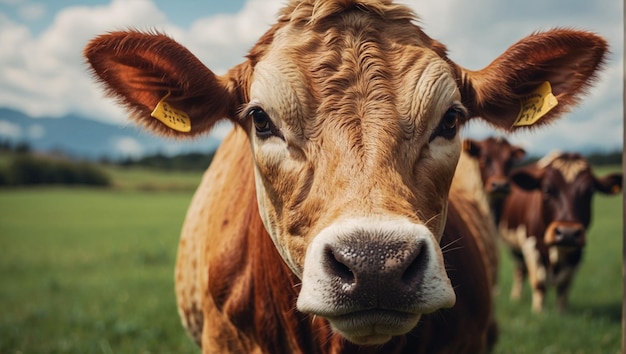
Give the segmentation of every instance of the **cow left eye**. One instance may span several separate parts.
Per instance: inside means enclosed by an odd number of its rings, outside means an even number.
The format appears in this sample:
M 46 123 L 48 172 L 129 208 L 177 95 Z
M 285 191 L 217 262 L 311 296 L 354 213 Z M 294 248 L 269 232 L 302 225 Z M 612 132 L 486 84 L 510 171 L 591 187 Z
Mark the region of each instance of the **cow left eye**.
M 442 137 L 449 140 L 455 137 L 458 131 L 459 121 L 464 114 L 462 109 L 456 107 L 452 107 L 446 111 L 439 123 L 439 124 L 431 136 L 429 141 L 431 141 L 438 137 Z

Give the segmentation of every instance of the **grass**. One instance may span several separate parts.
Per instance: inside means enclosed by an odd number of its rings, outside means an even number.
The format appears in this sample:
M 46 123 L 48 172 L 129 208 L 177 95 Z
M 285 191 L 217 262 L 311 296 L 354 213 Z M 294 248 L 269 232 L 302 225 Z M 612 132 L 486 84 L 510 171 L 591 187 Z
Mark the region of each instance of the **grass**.
M 594 196 L 593 217 L 583 262 L 575 279 L 570 292 L 570 309 L 564 313 L 558 313 L 555 309 L 555 293 L 553 288 L 549 289 L 545 313 L 539 315 L 530 313 L 531 294 L 528 284 L 525 284 L 523 296 L 519 303 L 510 302 L 509 297 L 511 286 L 512 266 L 511 257 L 505 249 L 501 250 L 500 289 L 496 303 L 501 335 L 495 353 L 500 354 L 530 353 L 545 354 L 565 354 L 620 353 L 621 343 L 622 266 L 622 227 L 623 209 L 621 196 L 609 196 L 597 194 Z M 601 177 L 610 172 L 619 171 L 619 167 L 596 169 L 596 174 Z
M 0 275 L 2 282 L 0 293 L 0 353 L 165 353 L 197 352 L 181 327 L 176 310 L 173 288 L 173 274 L 178 235 L 191 194 L 179 192 L 156 193 L 77 189 L 44 189 L 4 190 L 0 195 L 0 248 Z
M 132 190 L 153 191 L 157 190 L 162 191 L 194 191 L 200 183 L 201 173 L 193 171 L 162 171 L 146 168 L 137 168 L 139 167 L 128 168 L 117 166 L 107 166 L 105 169 L 106 173 L 112 177 L 115 189 Z
M 60 188 L 6 189 L 0 191 L 0 251 L 0 353 L 195 353 L 199 351 L 182 329 L 177 313 L 173 288 L 173 275 L 178 237 L 185 212 L 201 174 L 158 174 L 149 170 L 113 170 L 115 187 L 110 189 Z M 571 309 L 562 315 L 554 311 L 554 292 L 549 293 L 547 311 L 541 315 L 530 314 L 530 293 L 528 286 L 520 303 L 511 303 L 508 298 L 511 281 L 511 261 L 504 249 L 501 259 L 501 289 L 497 301 L 500 337 L 495 354 L 531 353 L 620 353 L 621 330 L 622 198 L 597 195 L 594 201 L 594 217 L 584 261 L 571 292 Z

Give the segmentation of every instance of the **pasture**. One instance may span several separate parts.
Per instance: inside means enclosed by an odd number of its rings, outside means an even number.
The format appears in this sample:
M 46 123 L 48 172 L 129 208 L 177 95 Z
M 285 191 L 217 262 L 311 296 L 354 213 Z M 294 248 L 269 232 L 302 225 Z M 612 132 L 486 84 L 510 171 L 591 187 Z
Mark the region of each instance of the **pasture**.
M 0 353 L 194 353 L 199 352 L 181 327 L 176 309 L 173 287 L 173 275 L 179 231 L 194 188 L 201 178 L 199 173 L 171 174 L 142 170 L 111 170 L 116 186 L 112 189 L 58 188 L 5 189 L 0 191 L 0 314 Z M 596 195 L 594 199 L 594 215 L 584 262 L 572 289 L 570 310 L 560 315 L 554 309 L 554 292 L 549 292 L 546 312 L 541 315 L 530 314 L 530 290 L 526 287 L 521 303 L 512 304 L 508 298 L 511 281 L 511 264 L 509 254 L 501 253 L 500 292 L 496 303 L 501 335 L 495 353 L 620 353 L 621 334 L 622 198 Z M 610 169 L 597 170 L 601 176 Z

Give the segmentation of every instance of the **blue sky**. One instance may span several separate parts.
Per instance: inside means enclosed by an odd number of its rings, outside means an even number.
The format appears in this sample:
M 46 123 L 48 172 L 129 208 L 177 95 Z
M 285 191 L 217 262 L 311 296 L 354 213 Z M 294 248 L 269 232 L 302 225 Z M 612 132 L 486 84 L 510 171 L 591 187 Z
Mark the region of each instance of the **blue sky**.
M 65 0 L 43 1 L 11 0 L 0 0 L 0 12 L 9 16 L 12 20 L 26 24 L 32 30 L 34 34 L 39 34 L 51 25 L 57 13 L 66 8 L 76 6 L 101 6 L 109 4 L 111 0 Z M 181 27 L 185 27 L 196 20 L 211 14 L 235 13 L 241 9 L 245 2 L 244 0 L 211 0 L 175 1 L 159 0 L 154 2 L 163 12 L 167 14 L 172 23 Z
M 70 0 L 52 1 L 30 0 L 0 0 L 0 106 L 20 110 L 34 117 L 74 114 L 119 125 L 127 125 L 126 114 L 109 99 L 104 98 L 101 89 L 88 74 L 81 53 L 88 40 L 104 32 L 126 28 L 155 29 L 165 32 L 186 46 L 210 68 L 219 74 L 239 63 L 258 37 L 274 22 L 276 13 L 284 0 L 219 0 L 199 1 L 131 0 Z M 571 27 L 593 31 L 608 39 L 612 53 L 606 67 L 595 86 L 577 109 L 552 126 L 537 132 L 512 135 L 510 140 L 539 155 L 555 149 L 568 150 L 587 149 L 608 151 L 622 148 L 623 110 L 622 104 L 623 70 L 623 2 L 619 0 L 436 0 L 398 0 L 414 9 L 421 18 L 420 23 L 427 33 L 447 46 L 452 60 L 469 69 L 479 69 L 487 65 L 513 43 L 532 32 L 557 27 Z M 473 124 L 462 133 L 478 139 L 493 134 L 492 130 L 478 124 Z M 0 120 L 0 136 L 16 133 Z M 215 136 L 223 136 L 229 129 L 225 125 L 214 132 Z

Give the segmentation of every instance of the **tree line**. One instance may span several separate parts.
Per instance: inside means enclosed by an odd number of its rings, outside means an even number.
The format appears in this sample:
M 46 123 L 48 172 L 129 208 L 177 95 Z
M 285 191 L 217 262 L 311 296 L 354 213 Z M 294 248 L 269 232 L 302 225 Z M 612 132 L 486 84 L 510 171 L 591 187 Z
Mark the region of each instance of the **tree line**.
M 113 183 L 102 165 L 112 165 L 126 168 L 137 167 L 171 171 L 203 171 L 209 166 L 215 154 L 194 152 L 170 156 L 158 153 L 137 158 L 126 158 L 116 161 L 103 157 L 98 161 L 88 161 L 71 159 L 61 153 L 54 154 L 50 153 L 44 154 L 31 151 L 31 147 L 26 143 L 11 144 L 0 140 L 0 186 L 16 186 L 53 184 L 74 185 L 109 186 Z M 585 156 L 593 166 L 611 165 L 620 165 L 622 161 L 622 151 L 613 151 L 615 152 L 589 154 Z M 529 163 L 537 159 L 536 157 L 530 157 L 524 162 Z

